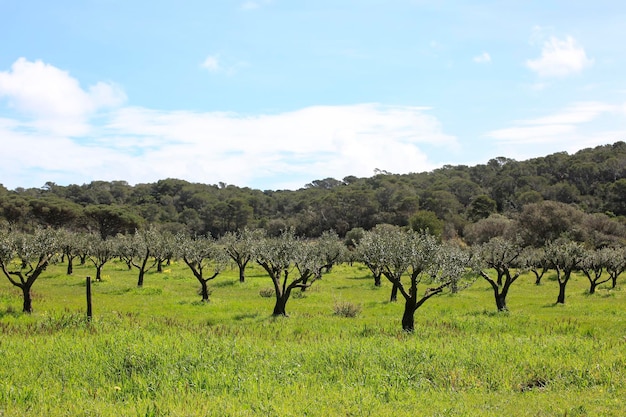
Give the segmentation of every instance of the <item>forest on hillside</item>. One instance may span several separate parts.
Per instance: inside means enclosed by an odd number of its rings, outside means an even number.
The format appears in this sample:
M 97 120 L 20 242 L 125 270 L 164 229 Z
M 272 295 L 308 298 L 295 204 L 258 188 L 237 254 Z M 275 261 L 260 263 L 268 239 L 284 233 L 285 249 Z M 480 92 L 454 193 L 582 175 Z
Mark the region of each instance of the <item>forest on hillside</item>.
M 327 178 L 314 181 L 297 190 L 259 190 L 222 183 L 214 184 L 193 183 L 179 179 L 164 179 L 154 183 L 130 185 L 124 181 L 94 181 L 88 184 L 64 186 L 49 182 L 39 188 L 9 190 L 0 185 L 0 220 L 15 230 L 29 231 L 41 226 L 99 233 L 103 237 L 132 232 L 152 224 L 168 232 L 186 232 L 193 235 L 210 234 L 217 237 L 231 231 L 262 228 L 271 236 L 292 226 L 300 237 L 318 237 L 326 230 L 334 230 L 341 238 L 354 229 L 371 230 L 376 224 L 389 224 L 419 229 L 426 228 L 446 238 L 465 237 L 472 225 L 495 214 L 508 218 L 532 215 L 532 207 L 547 201 L 569 206 L 586 215 L 595 215 L 596 228 L 624 227 L 626 223 L 626 142 L 621 142 L 582 150 L 572 155 L 562 152 L 523 161 L 500 157 L 475 166 L 450 165 L 428 172 L 397 174 L 379 170 L 373 177 L 359 178 L 350 175 L 342 179 Z

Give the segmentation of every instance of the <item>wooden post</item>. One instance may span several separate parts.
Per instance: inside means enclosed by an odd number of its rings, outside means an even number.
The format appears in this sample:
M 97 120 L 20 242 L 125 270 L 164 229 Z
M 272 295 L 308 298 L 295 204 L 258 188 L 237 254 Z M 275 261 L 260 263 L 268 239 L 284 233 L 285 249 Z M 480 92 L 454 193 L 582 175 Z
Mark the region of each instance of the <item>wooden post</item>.
M 91 277 L 87 275 L 86 280 L 86 288 L 87 308 L 87 317 L 88 321 L 91 321 L 92 317 L 92 307 L 91 286 Z

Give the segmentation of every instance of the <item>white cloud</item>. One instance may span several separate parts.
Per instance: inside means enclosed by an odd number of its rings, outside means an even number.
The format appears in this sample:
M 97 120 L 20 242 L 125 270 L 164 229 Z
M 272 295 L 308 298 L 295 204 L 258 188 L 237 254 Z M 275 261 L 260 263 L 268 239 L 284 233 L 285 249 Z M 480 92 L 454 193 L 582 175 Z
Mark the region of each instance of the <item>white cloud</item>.
M 584 49 L 569 35 L 565 40 L 560 40 L 553 36 L 543 44 L 542 53 L 540 58 L 527 60 L 526 65 L 529 69 L 535 72 L 542 77 L 562 77 L 581 72 L 584 69 L 593 65 L 594 61 L 588 58 Z
M 549 116 L 543 117 L 525 122 L 526 124 L 537 125 L 546 125 L 565 124 L 572 125 L 590 122 L 592 121 L 602 114 L 605 113 L 615 112 L 617 108 L 616 106 L 600 102 L 578 102 L 571 105 L 563 111 L 557 113 Z
M 428 109 L 416 107 L 385 107 L 374 103 L 350 106 L 317 106 L 286 113 L 249 116 L 227 113 L 160 112 L 141 108 L 128 108 L 120 110 L 107 128 L 112 131 L 123 132 L 135 142 L 142 140 L 153 142 L 159 146 L 147 147 L 142 157 L 149 161 L 161 161 L 154 166 L 167 167 L 169 176 L 184 177 L 194 175 L 200 180 L 212 182 L 219 180 L 240 185 L 253 183 L 256 178 L 279 176 L 283 178 L 307 177 L 309 181 L 318 177 L 334 176 L 340 178 L 347 175 L 370 176 L 374 168 L 383 166 L 394 172 L 420 171 L 434 167 L 420 149 L 420 145 L 440 146 L 453 149 L 456 144 L 455 138 L 444 134 L 437 119 L 427 113 Z M 304 182 L 300 181 L 289 186 L 302 186 Z M 187 167 L 194 167 L 195 172 L 189 172 Z
M 105 107 L 113 107 L 122 104 L 126 98 L 124 92 L 118 87 L 112 84 L 100 82 L 90 87 L 88 91 L 83 90 L 76 79 L 72 78 L 68 73 L 41 61 L 30 62 L 24 58 L 19 58 L 12 66 L 10 71 L 0 72 L 0 95 L 8 98 L 11 106 L 21 112 L 40 117 L 83 117 Z
M 210 55 L 202 62 L 201 66 L 211 72 L 216 72 L 220 70 L 221 69 L 219 61 L 219 56 L 215 55 Z
M 488 136 L 501 141 L 519 144 L 533 144 L 550 142 L 558 139 L 566 134 L 570 134 L 575 131 L 575 126 L 564 124 L 546 124 L 548 125 L 530 126 L 517 126 L 509 128 L 501 129 L 490 132 Z
M 425 107 L 405 106 L 384 106 L 376 103 L 339 106 L 314 106 L 277 114 L 244 115 L 233 113 L 174 111 L 160 111 L 139 107 L 118 107 L 102 113 L 92 120 L 88 116 L 99 109 L 119 105 L 122 95 L 108 84 L 99 83 L 85 90 L 66 72 L 44 63 L 20 61 L 10 73 L 0 73 L 0 90 L 14 108 L 30 113 L 30 119 L 0 118 L 0 135 L 3 139 L 3 154 L 11 155 L 10 162 L 0 165 L 0 178 L 8 188 L 39 186 L 50 180 L 61 184 L 120 179 L 131 183 L 150 182 L 169 177 L 208 183 L 225 182 L 242 186 L 273 188 L 297 188 L 315 179 L 327 177 L 343 178 L 347 175 L 370 176 L 376 167 L 398 173 L 435 169 L 423 151 L 424 147 L 437 147 L 452 151 L 458 150 L 456 138 L 444 133 L 441 124 Z M 56 84 L 47 89 L 44 83 L 38 88 L 31 88 L 41 77 Z M 50 128 L 58 115 L 62 126 Z M 18 68 L 25 63 L 29 72 Z
M 8 101 L 9 106 L 23 116 L 31 118 L 33 126 L 41 130 L 47 129 L 50 133 L 64 135 L 78 135 L 86 132 L 88 118 L 100 110 L 121 105 L 127 99 L 121 88 L 113 84 L 101 82 L 89 87 L 87 91 L 81 88 L 77 80 L 70 76 L 67 72 L 38 60 L 33 62 L 29 61 L 24 58 L 19 58 L 12 66 L 10 71 L 0 72 L 0 98 L 5 97 Z
M 213 73 L 222 73 L 230 76 L 236 73 L 239 69 L 247 67 L 248 63 L 244 61 L 235 62 L 226 60 L 227 62 L 218 54 L 206 56 L 205 60 L 201 63 L 201 67 Z
M 604 125 L 607 121 L 599 118 L 614 117 L 618 125 L 624 116 L 621 112 L 621 106 L 598 102 L 577 102 L 560 111 L 550 115 L 529 120 L 516 121 L 513 126 L 489 132 L 486 136 L 496 140 L 496 147 L 509 156 L 523 159 L 563 150 L 574 152 L 583 148 L 611 143 L 626 136 L 626 131 L 612 130 L 607 129 Z
M 483 53 L 473 58 L 473 61 L 477 63 L 490 63 L 491 61 L 491 57 L 489 53 L 485 52 L 483 52 Z

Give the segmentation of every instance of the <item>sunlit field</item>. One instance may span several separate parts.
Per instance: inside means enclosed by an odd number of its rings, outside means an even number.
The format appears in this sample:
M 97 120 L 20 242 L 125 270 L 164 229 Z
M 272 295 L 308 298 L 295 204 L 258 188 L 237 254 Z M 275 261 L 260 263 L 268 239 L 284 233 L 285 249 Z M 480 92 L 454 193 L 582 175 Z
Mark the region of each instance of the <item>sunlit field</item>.
M 0 416 L 490 416 L 626 416 L 626 302 L 621 279 L 615 291 L 602 286 L 595 295 L 587 295 L 588 281 L 577 274 L 568 286 L 565 305 L 555 305 L 558 287 L 550 272 L 537 287 L 532 276 L 524 276 L 512 286 L 508 299 L 509 313 L 497 313 L 491 288 L 482 280 L 456 295 L 445 294 L 431 299 L 416 312 L 416 330 L 412 335 L 401 331 L 402 302 L 388 303 L 390 283 L 376 289 L 368 269 L 358 265 L 339 265 L 304 293 L 297 290 L 287 304 L 288 317 L 271 317 L 274 299 L 259 295 L 272 285 L 260 266 L 249 268 L 245 284 L 239 282 L 237 270 L 228 270 L 210 283 L 210 303 L 200 303 L 199 285 L 185 265 L 174 263 L 160 273 L 148 273 L 143 288 L 136 288 L 137 270 L 129 271 L 122 261 L 105 265 L 103 281 L 93 283 L 93 319 L 90 323 L 85 316 L 85 276 L 95 276 L 94 267 L 76 265 L 73 276 L 65 276 L 65 264 L 51 265 L 33 287 L 33 315 L 21 314 L 21 295 L 4 277 L 0 284 Z M 361 311 L 355 318 L 335 313 L 335 307 L 342 303 Z

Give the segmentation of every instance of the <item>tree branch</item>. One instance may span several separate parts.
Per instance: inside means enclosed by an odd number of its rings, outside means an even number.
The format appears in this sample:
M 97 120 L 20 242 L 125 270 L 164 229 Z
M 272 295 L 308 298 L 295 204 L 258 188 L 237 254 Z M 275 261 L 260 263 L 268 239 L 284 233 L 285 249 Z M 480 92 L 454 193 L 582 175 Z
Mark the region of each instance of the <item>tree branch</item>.
M 430 298 L 437 294 L 441 293 L 447 286 L 451 285 L 451 281 L 449 281 L 435 288 L 428 288 L 425 293 L 423 297 L 418 301 L 415 307 L 416 310 Z
M 12 279 L 11 275 L 15 275 L 20 276 L 20 280 L 21 280 L 23 284 L 23 278 L 21 277 L 21 273 L 8 271 L 4 262 L 0 262 L 0 265 L 5 275 L 11 283 L 11 284 L 15 286 L 20 287 L 20 283 Z
M 496 282 L 491 278 L 490 278 L 488 274 L 487 275 L 483 270 L 479 271 L 480 274 L 486 281 L 490 283 L 490 284 L 494 289 L 498 289 L 498 286 Z

